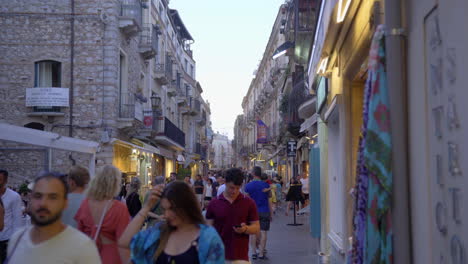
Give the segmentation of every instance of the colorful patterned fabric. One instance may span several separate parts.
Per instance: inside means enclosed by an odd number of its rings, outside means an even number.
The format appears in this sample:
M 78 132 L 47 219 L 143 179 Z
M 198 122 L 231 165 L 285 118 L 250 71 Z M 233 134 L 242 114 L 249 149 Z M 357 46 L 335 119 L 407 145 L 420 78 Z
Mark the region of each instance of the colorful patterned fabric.
M 154 263 L 153 256 L 157 248 L 160 235 L 160 230 L 161 222 L 152 227 L 136 234 L 132 239 L 130 246 L 132 263 L 137 264 L 149 264 Z M 200 232 L 198 248 L 198 256 L 200 264 L 225 264 L 224 246 L 222 241 L 215 229 L 213 227 L 205 225 L 200 225 Z
M 366 131 L 368 120 L 368 105 L 370 94 L 371 78 L 367 78 L 364 94 L 363 115 L 363 123 L 361 128 L 361 132 L 359 140 L 358 158 L 356 175 L 357 175 L 355 191 L 355 207 L 353 219 L 354 231 L 353 244 L 352 257 L 350 259 L 352 263 L 358 263 L 356 264 L 364 263 L 364 250 L 366 242 L 366 230 L 367 208 L 367 197 L 368 179 L 369 181 L 368 172 L 365 163 L 364 154 Z
M 352 263 L 392 263 L 393 258 L 391 213 L 392 183 L 392 148 L 389 103 L 385 64 L 384 26 L 380 24 L 377 28 L 373 38 L 369 57 L 368 76 L 365 92 L 362 134 L 360 140 L 356 185 L 356 198 L 354 220 L 354 239 L 352 257 Z

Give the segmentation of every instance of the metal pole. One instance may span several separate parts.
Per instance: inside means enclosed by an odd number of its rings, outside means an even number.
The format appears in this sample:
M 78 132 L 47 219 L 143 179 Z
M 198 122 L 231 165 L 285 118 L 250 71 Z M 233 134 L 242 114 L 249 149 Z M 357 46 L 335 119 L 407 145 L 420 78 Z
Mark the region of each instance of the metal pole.
M 47 171 L 50 171 L 48 172 L 52 171 L 52 148 L 47 148 L 47 153 L 48 158 L 47 160 L 48 162 L 47 167 Z
M 407 155 L 408 151 L 407 133 L 408 129 L 407 118 L 408 114 L 407 109 L 407 105 L 406 66 L 404 54 L 405 43 L 402 33 L 402 21 L 403 9 L 400 0 L 385 0 L 385 22 L 387 30 L 386 43 L 386 60 L 391 118 L 393 151 L 392 156 L 393 178 L 392 211 L 393 233 L 394 263 L 411 263 L 411 234 L 409 210 L 409 184 L 408 161 Z

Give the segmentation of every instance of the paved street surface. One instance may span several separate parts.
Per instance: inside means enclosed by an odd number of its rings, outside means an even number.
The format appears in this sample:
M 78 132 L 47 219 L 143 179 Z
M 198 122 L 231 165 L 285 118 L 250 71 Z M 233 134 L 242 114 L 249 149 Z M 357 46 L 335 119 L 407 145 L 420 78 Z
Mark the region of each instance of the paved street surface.
M 314 264 L 318 263 L 317 249 L 318 245 L 315 239 L 310 236 L 309 227 L 309 216 L 307 215 L 297 217 L 297 223 L 303 223 L 303 226 L 288 226 L 287 223 L 293 223 L 293 217 L 291 211 L 288 217 L 284 215 L 284 209 L 277 212 L 272 222 L 267 243 L 267 260 L 252 260 L 252 264 Z

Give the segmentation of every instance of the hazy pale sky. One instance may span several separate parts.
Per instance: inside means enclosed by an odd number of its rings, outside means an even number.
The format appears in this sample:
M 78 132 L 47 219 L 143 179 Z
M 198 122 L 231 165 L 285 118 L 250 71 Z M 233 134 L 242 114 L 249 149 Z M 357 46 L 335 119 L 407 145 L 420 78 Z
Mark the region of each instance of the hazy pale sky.
M 242 113 L 242 100 L 248 89 L 254 72 L 262 57 L 277 14 L 280 6 L 285 0 L 237 0 L 233 1 L 223 0 L 171 0 L 169 5 L 170 9 L 177 9 L 186 27 L 196 42 L 192 46 L 196 67 L 196 78 L 200 83 L 204 91 L 202 95 L 204 99 L 209 101 L 211 105 L 211 117 L 213 130 L 228 135 L 232 140 L 233 136 L 233 129 L 236 116 Z

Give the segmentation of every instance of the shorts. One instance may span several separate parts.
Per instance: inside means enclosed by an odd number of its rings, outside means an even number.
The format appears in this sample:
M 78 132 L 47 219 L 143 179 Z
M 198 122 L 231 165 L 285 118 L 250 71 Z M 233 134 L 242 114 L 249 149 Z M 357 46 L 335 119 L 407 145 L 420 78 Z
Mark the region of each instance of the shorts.
M 309 200 L 309 194 L 307 193 L 306 195 L 304 192 L 304 200 L 307 200 L 305 201 Z
M 205 197 L 204 200 L 207 201 L 211 201 L 212 199 L 212 197 Z
M 259 213 L 260 230 L 263 231 L 269 231 L 270 227 L 270 213 Z

